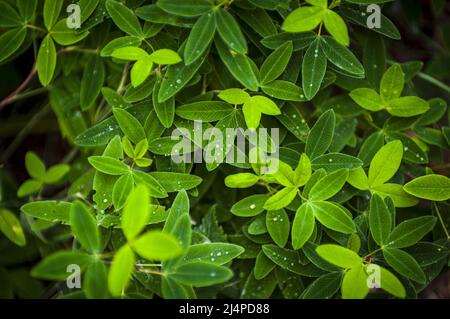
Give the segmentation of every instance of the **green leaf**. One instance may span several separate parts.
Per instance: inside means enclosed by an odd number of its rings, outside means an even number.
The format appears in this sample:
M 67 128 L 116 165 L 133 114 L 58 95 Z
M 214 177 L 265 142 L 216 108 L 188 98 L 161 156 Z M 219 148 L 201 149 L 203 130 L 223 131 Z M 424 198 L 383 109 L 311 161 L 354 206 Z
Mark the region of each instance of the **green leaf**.
M 318 181 L 311 190 L 309 194 L 309 199 L 313 201 L 321 201 L 326 200 L 332 197 L 340 191 L 346 182 L 348 177 L 348 169 L 341 169 L 327 175 Z
M 435 201 L 445 201 L 450 199 L 450 180 L 447 176 L 431 174 L 432 175 L 428 175 L 419 177 L 408 183 L 404 186 L 404 190 L 408 193 L 419 198 Z
M 133 189 L 134 187 L 134 182 L 132 174 L 124 174 L 118 179 L 114 185 L 114 187 L 112 193 L 112 199 L 114 206 L 116 210 L 120 210 L 125 204 L 127 197 Z
M 263 92 L 270 96 L 270 97 L 288 101 L 306 101 L 306 99 L 303 91 L 300 87 L 295 84 L 291 82 L 280 80 L 276 80 L 269 83 L 263 84 L 261 88 L 262 88 Z
M 259 177 L 253 174 L 249 173 L 240 173 L 238 174 L 230 175 L 225 178 L 225 185 L 230 188 L 248 188 L 255 185 L 259 180 Z
M 114 108 L 113 110 L 114 116 L 119 124 L 120 128 L 131 141 L 136 144 L 147 137 L 146 136 L 144 129 L 140 123 L 132 114 L 125 110 L 120 108 Z
M 371 187 L 381 185 L 390 180 L 398 170 L 402 161 L 403 155 L 403 146 L 401 141 L 397 140 L 389 143 L 382 147 L 375 155 L 370 165 L 368 177 L 369 177 L 369 183 Z
M 231 104 L 238 105 L 244 104 L 249 98 L 250 100 L 250 96 L 248 93 L 241 89 L 231 88 L 232 89 L 228 89 L 221 91 L 218 95 L 218 97 L 224 101 Z
M 79 42 L 85 38 L 89 35 L 89 31 L 81 32 L 76 31 L 78 30 L 70 29 L 67 25 L 67 19 L 62 19 L 51 29 L 50 34 L 55 42 L 61 45 L 65 46 L 72 45 Z
M 184 61 L 186 65 L 189 65 L 201 58 L 204 53 L 210 44 L 214 36 L 216 28 L 216 20 L 215 15 L 209 12 L 202 15 L 197 21 L 191 31 L 187 40 L 186 45 L 184 52 Z
M 381 267 L 380 268 L 380 285 L 382 289 L 391 294 L 397 297 L 401 298 L 405 298 L 406 294 L 405 288 L 404 288 L 403 284 L 399 281 L 395 275 L 394 275 L 389 271 Z
M 168 274 L 169 277 L 174 279 L 179 282 L 186 285 L 191 285 L 195 287 L 203 287 L 226 282 L 234 275 L 231 270 L 223 266 L 212 264 L 211 263 L 198 261 L 199 262 L 190 262 L 182 265 L 175 269 L 172 273 Z
M 296 187 L 286 187 L 284 188 L 273 195 L 265 202 L 264 207 L 267 210 L 278 210 L 283 208 L 287 206 L 293 201 L 296 196 L 298 191 Z
M 421 239 L 429 232 L 433 229 L 436 223 L 436 218 L 432 216 L 424 216 L 417 218 L 411 219 L 403 222 L 396 227 L 394 229 L 387 239 L 387 246 L 391 248 L 402 248 L 411 246 L 417 243 Z
M 352 220 L 351 216 L 341 207 L 336 204 L 329 202 L 314 202 L 309 204 L 314 212 L 314 215 L 321 224 L 330 229 L 339 232 L 346 234 L 349 234 L 355 231 L 355 225 Z
M 143 83 L 144 83 L 146 79 L 150 76 L 153 66 L 153 62 L 151 61 L 149 57 L 145 59 L 137 61 L 132 67 L 130 75 L 132 86 L 136 88 L 137 87 Z
M 147 223 L 150 216 L 150 195 L 148 190 L 146 186 L 141 184 L 131 191 L 126 201 L 122 214 L 121 223 L 122 229 L 128 241 L 131 241 L 135 239 L 137 235 L 139 235 L 144 228 Z
M 44 19 L 44 23 L 47 29 L 47 30 L 51 30 L 53 26 L 54 26 L 58 19 L 64 2 L 63 0 L 45 0 L 44 4 L 43 15 Z
M 161 285 L 162 295 L 165 299 L 189 299 L 190 296 L 186 288 L 186 287 L 169 277 L 162 277 L 161 281 Z
M 368 295 L 369 289 L 367 282 L 367 274 L 365 273 L 364 266 L 360 265 L 349 270 L 345 273 L 342 284 L 342 299 L 363 299 Z
M 36 218 L 46 221 L 51 222 L 62 222 L 65 224 L 70 224 L 70 217 L 69 213 L 71 208 L 71 203 L 59 201 L 39 201 L 37 202 L 31 202 L 26 204 L 21 207 L 21 211 L 30 216 Z
M 16 27 L 20 26 L 23 22 L 21 17 L 14 8 L 10 6 L 7 2 L 3 2 L 1 3 L 0 4 L 0 27 L 7 27 L 5 28 L 12 27 Z M 24 3 L 24 1 L 20 1 L 20 3 Z M 22 7 L 25 5 L 23 4 L 20 6 Z M 28 1 L 31 3 L 34 1 Z
M 387 263 L 397 272 L 401 275 L 409 279 L 411 279 L 419 283 L 424 284 L 426 283 L 426 276 L 415 259 L 407 253 L 399 249 L 393 248 L 385 248 L 383 251 L 383 255 Z
M 222 265 L 226 264 L 243 253 L 245 249 L 242 247 L 237 245 L 226 243 L 203 243 L 201 244 L 191 245 L 188 249 L 186 254 L 183 258 L 183 263 L 194 262 L 198 261 L 207 262 L 213 263 L 218 265 Z
M 308 181 L 310 178 L 312 174 L 311 163 L 307 155 L 306 154 L 302 154 L 299 161 L 297 166 L 294 172 L 293 181 L 294 185 L 298 187 L 304 186 Z
M 347 46 L 350 44 L 350 40 L 347 27 L 344 21 L 340 15 L 331 10 L 327 9 L 328 10 L 324 10 L 323 16 L 323 20 L 325 27 L 330 34 L 341 44 Z
M 125 47 L 120 47 L 114 50 L 111 55 L 114 58 L 123 60 L 130 61 L 144 60 L 149 57 L 148 53 L 144 50 L 138 47 L 132 46 L 123 46 Z
M 182 248 L 174 236 L 163 232 L 157 231 L 150 231 L 141 236 L 131 243 L 132 248 L 141 256 L 149 260 L 156 260 L 163 261 L 172 259 L 178 256 L 182 253 Z
M 118 54 L 120 52 L 119 49 L 126 48 L 125 52 L 122 52 L 121 56 L 125 56 L 127 58 L 115 57 L 119 59 L 129 60 L 127 53 L 126 55 L 127 50 L 131 47 L 139 47 L 143 41 L 132 36 L 125 36 L 123 37 L 115 38 L 105 45 L 101 51 L 100 54 L 101 57 L 106 57 L 113 56 L 114 53 Z M 143 53 L 140 48 L 138 51 L 138 56 L 147 56 L 147 54 L 141 54 Z M 133 60 L 138 60 L 136 59 L 130 59 Z
M 140 24 L 134 12 L 127 7 L 119 1 L 111 0 L 106 0 L 106 8 L 109 14 L 116 25 L 124 32 L 134 36 L 138 37 L 142 36 L 142 29 Z
M 92 214 L 80 201 L 77 201 L 72 204 L 70 211 L 70 218 L 71 228 L 73 233 L 75 237 L 81 244 L 85 249 L 92 253 L 96 253 L 100 252 L 100 237 L 96 221 Z
M 285 246 L 287 242 L 289 237 L 290 225 L 289 217 L 286 213 L 282 208 L 281 210 L 272 211 L 268 211 L 266 215 L 266 226 L 270 236 L 277 245 L 281 247 Z
M 359 159 L 349 155 L 338 153 L 330 153 L 326 154 L 316 157 L 311 163 L 311 165 L 314 170 L 321 169 L 325 169 L 329 173 L 342 169 L 346 169 L 353 170 L 358 168 L 362 166 L 363 162 Z
M 88 158 L 89 163 L 100 172 L 110 175 L 121 175 L 125 174 L 129 172 L 129 167 L 125 164 L 119 160 L 115 158 L 107 156 L 92 156 Z
M 324 8 L 319 7 L 315 7 L 305 6 L 307 7 L 302 7 L 295 10 L 289 14 L 282 25 L 282 29 L 287 32 L 303 32 L 312 30 L 316 28 L 323 19 Z
M 13 213 L 6 209 L 1 208 L 0 211 L 0 230 L 6 237 L 17 245 L 21 247 L 26 246 L 26 239 L 22 227 L 18 218 Z
M 177 222 L 181 217 L 185 215 L 189 215 L 190 204 L 188 195 L 187 195 L 186 191 L 180 191 L 175 198 L 172 204 L 168 217 L 164 226 L 164 232 L 172 233 L 175 228 Z
M 44 183 L 39 181 L 33 180 L 27 180 L 21 185 L 17 192 L 17 196 L 20 198 L 30 195 L 37 192 L 42 188 L 43 184 Z
M 184 190 L 188 190 L 192 189 L 196 187 L 202 183 L 202 178 L 197 176 L 188 174 L 171 172 L 150 172 L 149 174 L 156 180 L 160 183 L 164 190 L 169 193 Z
M 341 268 L 349 269 L 362 267 L 362 259 L 353 251 L 343 247 L 337 245 L 331 244 L 325 244 L 317 247 L 316 251 L 319 255 L 322 258 L 328 262 Z
M 203 101 L 201 102 L 196 102 L 188 104 L 184 104 L 176 109 L 176 114 L 180 117 L 184 119 L 195 121 L 195 120 L 207 122 L 211 122 L 218 121 L 229 115 L 234 112 L 235 109 L 233 107 L 226 103 L 218 101 Z
M 209 1 L 205 0 L 185 0 L 181 3 L 176 0 L 159 0 L 157 4 L 160 8 L 169 13 L 176 15 L 187 17 L 194 17 L 199 16 L 208 11 L 212 9 L 212 5 Z
M 333 110 L 329 110 L 321 115 L 312 129 L 308 137 L 307 144 L 306 142 L 305 152 L 312 161 L 317 157 L 325 153 L 328 149 L 331 144 L 334 135 L 335 121 L 336 121 L 335 114 Z
M 247 56 L 233 51 L 228 48 L 224 42 L 220 38 L 216 38 L 215 41 L 218 52 L 221 59 L 233 76 L 243 85 L 247 88 L 252 91 L 258 91 L 258 80 L 251 64 L 250 60 Z
M 167 70 L 164 78 L 162 82 L 157 96 L 160 103 L 164 102 L 171 98 L 186 86 L 197 73 L 197 72 L 202 65 L 206 58 L 206 54 L 199 59 L 189 65 L 185 65 L 181 63 L 174 65 L 170 65 Z
M 125 294 L 125 291 L 128 285 L 135 267 L 135 256 L 129 245 L 124 245 L 117 251 L 112 262 L 109 272 L 108 277 L 108 286 L 110 293 L 114 296 L 121 296 Z
M 88 266 L 84 279 L 84 293 L 88 299 L 103 299 L 107 298 L 108 294 L 108 275 L 107 270 L 105 264 L 101 261 L 96 261 Z
M 305 55 L 303 60 L 302 71 L 302 83 L 305 96 L 310 100 L 315 96 L 321 87 L 326 72 L 327 66 L 327 61 L 326 57 L 323 52 L 320 48 L 320 39 L 316 39 L 309 47 Z
M 260 251 L 256 258 L 255 265 L 254 269 L 253 270 L 254 276 L 256 280 L 260 280 L 266 278 L 272 271 L 276 266 L 264 253 L 263 251 Z
M 0 37 L 0 62 L 4 61 L 9 57 L 15 52 L 17 51 L 24 41 L 27 34 L 27 30 L 23 27 L 18 27 L 20 28 L 12 29 L 3 33 Z M 40 67 L 43 68 L 43 66 Z
M 355 188 L 361 190 L 368 190 L 370 186 L 369 185 L 368 178 L 363 168 L 361 167 L 357 169 L 355 169 L 350 171 L 348 177 L 347 182 Z
M 229 48 L 234 51 L 241 54 L 246 54 L 248 50 L 246 40 L 238 24 L 234 18 L 227 10 L 221 8 L 215 12 L 215 16 L 216 20 L 217 30 L 220 36 Z
M 261 83 L 264 84 L 269 83 L 275 80 L 280 77 L 286 68 L 292 55 L 293 49 L 292 42 L 286 42 L 269 55 L 262 65 L 260 71 Z
M 419 115 L 424 113 L 428 111 L 430 107 L 428 102 L 420 98 L 413 96 L 401 97 L 403 98 L 394 99 L 389 101 L 386 107 L 387 111 L 391 114 L 398 117 L 410 117 Z
M 354 90 L 350 93 L 350 97 L 361 107 L 370 111 L 376 112 L 381 110 L 385 108 L 384 104 L 381 97 L 375 90 L 367 88 L 359 88 Z
M 52 184 L 56 183 L 62 179 L 70 170 L 70 166 L 65 164 L 60 164 L 52 167 L 47 171 L 44 178 L 44 182 L 48 184 Z
M 66 280 L 69 276 L 73 274 L 69 269 L 68 266 L 73 265 L 78 265 L 82 271 L 84 269 L 93 261 L 92 257 L 83 253 L 79 252 L 59 251 L 47 257 L 36 266 L 32 269 L 31 274 L 34 277 L 49 280 L 61 281 Z
M 264 211 L 264 206 L 268 198 L 267 195 L 258 194 L 256 195 L 251 195 L 241 200 L 236 203 L 231 207 L 231 211 L 234 215 L 242 217 L 252 217 L 258 215 Z
M 56 49 L 53 41 L 51 36 L 47 35 L 42 42 L 38 52 L 37 63 L 38 76 L 40 81 L 43 86 L 47 86 L 52 80 L 56 67 L 57 58 Z
M 163 102 L 159 102 L 156 98 L 153 99 L 153 107 L 162 125 L 166 128 L 170 128 L 173 123 L 175 115 L 175 100 L 173 97 Z M 154 87 L 153 92 L 154 97 L 158 96 L 160 89 L 161 91 L 162 85 L 158 80 Z
M 168 49 L 159 49 L 152 53 L 149 57 L 154 63 L 162 65 L 168 65 L 177 64 L 182 61 L 181 57 L 178 54 L 178 53 L 172 50 Z
M 308 287 L 304 292 L 301 299 L 328 299 L 332 297 L 339 289 L 341 285 L 342 277 L 342 272 L 334 272 L 332 273 L 326 274 L 322 276 L 317 279 L 311 284 Z
M 380 90 L 381 96 L 386 102 L 400 97 L 402 93 L 404 86 L 405 82 L 404 78 L 405 76 L 403 72 L 402 67 L 398 64 L 394 64 L 385 72 L 382 78 L 380 85 Z
M 392 229 L 392 223 L 393 219 L 386 204 L 382 198 L 378 195 L 374 194 L 371 199 L 370 203 L 369 218 L 369 227 L 373 238 L 378 245 L 381 246 L 387 243 L 387 239 Z
M 80 104 L 82 109 L 84 110 L 88 109 L 92 106 L 99 95 L 104 82 L 105 76 L 105 70 L 104 65 L 102 59 L 98 56 L 94 54 L 87 62 L 83 75 L 81 82 L 80 99 Z
M 364 75 L 365 73 L 364 69 L 362 65 L 355 56 L 349 49 L 342 45 L 332 38 L 328 36 L 323 36 L 320 43 L 322 49 L 329 61 L 339 68 L 351 74 L 358 75 Z
M 299 208 L 296 213 L 293 223 L 292 228 L 292 245 L 295 250 L 302 248 L 312 235 L 315 227 L 315 220 L 313 210 L 311 206 L 307 204 L 302 204 Z
M 376 193 L 383 197 L 389 197 L 393 200 L 395 207 L 411 207 L 417 205 L 419 202 L 419 200 L 413 196 L 405 192 L 402 185 L 396 184 L 385 184 L 370 188 L 375 193 Z
M 46 171 L 45 165 L 42 161 L 34 152 L 30 151 L 26 153 L 25 160 L 25 164 L 27 171 L 31 177 L 37 180 L 43 181 L 45 179 Z

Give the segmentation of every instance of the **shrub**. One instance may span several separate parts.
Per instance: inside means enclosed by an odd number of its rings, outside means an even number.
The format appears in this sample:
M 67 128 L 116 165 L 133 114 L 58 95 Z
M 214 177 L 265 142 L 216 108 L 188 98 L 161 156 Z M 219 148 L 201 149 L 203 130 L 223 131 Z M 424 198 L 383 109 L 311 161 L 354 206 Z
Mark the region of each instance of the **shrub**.
M 449 118 L 446 101 L 450 88 L 434 76 L 432 65 L 448 59 L 448 46 L 435 43 L 443 53 L 435 54 L 426 74 L 420 61 L 399 63 L 390 57 L 401 37 L 396 25 L 366 0 L 221 0 L 81 0 L 71 6 L 71 1 L 0 0 L 0 63 L 8 78 L 24 56 L 34 56 L 32 72 L 14 92 L 0 102 L 3 133 L 16 122 L 21 130 L 11 143 L 5 136 L 0 194 L 0 256 L 0 295 L 10 297 L 106 298 L 110 297 L 217 298 L 368 298 L 378 295 L 383 297 L 414 298 L 439 274 L 448 269 L 450 180 L 448 176 Z M 52 160 L 43 160 L 42 150 L 34 144 L 28 150 L 22 143 L 50 113 L 56 118 L 59 131 L 69 147 L 65 159 L 54 160 L 62 151 L 54 144 Z M 24 156 L 28 179 L 24 180 L 11 157 Z M 373 0 L 388 9 L 404 10 L 398 2 Z M 23 125 L 21 114 L 36 113 Z M 436 1 L 435 16 L 446 6 Z M 271 133 L 255 138 L 265 128 Z M 48 280 L 63 282 L 55 287 Z

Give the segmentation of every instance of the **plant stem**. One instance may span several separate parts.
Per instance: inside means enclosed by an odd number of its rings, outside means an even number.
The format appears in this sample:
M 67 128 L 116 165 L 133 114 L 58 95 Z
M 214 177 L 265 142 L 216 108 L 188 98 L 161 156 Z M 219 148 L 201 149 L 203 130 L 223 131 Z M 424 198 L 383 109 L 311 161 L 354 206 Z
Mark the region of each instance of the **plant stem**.
M 445 234 L 447 238 L 447 240 L 450 240 L 450 235 L 447 229 L 441 214 L 437 205 L 436 202 L 433 202 L 434 207 L 437 215 L 439 219 Z
M 29 74 L 19 87 L 7 97 L 2 101 L 0 103 L 0 111 L 6 106 L 14 102 L 18 99 L 19 94 L 26 88 L 33 78 L 37 71 L 37 67 L 35 62 Z
M 381 247 L 377 249 L 367 255 L 362 258 L 365 259 L 372 256 L 377 253 L 383 250 L 383 247 Z

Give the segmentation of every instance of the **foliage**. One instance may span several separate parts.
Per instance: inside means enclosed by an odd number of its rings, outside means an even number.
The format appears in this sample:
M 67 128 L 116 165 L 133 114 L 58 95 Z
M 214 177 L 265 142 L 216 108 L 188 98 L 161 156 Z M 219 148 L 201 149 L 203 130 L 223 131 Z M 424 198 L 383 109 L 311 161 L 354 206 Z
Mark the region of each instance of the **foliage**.
M 446 106 L 450 87 L 423 71 L 421 62 L 396 63 L 388 51 L 400 38 L 400 30 L 383 14 L 380 28 L 371 29 L 365 23 L 367 0 L 182 0 L 79 0 L 81 28 L 68 28 L 66 7 L 72 0 L 0 0 L 0 63 L 6 68 L 31 51 L 34 66 L 23 86 L 0 104 L 2 124 L 16 121 L 15 114 L 3 113 L 3 109 L 19 107 L 22 100 L 31 99 L 50 105 L 61 134 L 73 151 L 49 169 L 36 151 L 25 150 L 24 166 L 29 177 L 15 186 L 12 160 L 0 167 L 0 277 L 0 297 L 24 296 L 24 290 L 56 298 L 335 298 L 358 299 L 378 296 L 389 298 L 415 298 L 438 275 L 449 268 L 450 245 L 449 112 Z M 222 163 L 227 154 L 238 152 L 236 133 L 211 163 L 176 162 L 173 157 L 211 150 L 205 141 L 195 139 L 196 121 L 201 121 L 201 130 L 216 128 L 227 135 L 226 129 L 279 128 L 279 159 L 268 160 L 255 147 L 242 163 Z M 171 134 L 176 129 L 188 132 L 191 149 L 181 155 Z M 81 273 L 81 289 L 71 289 L 68 285 L 48 286 L 48 281 L 73 281 L 71 267 L 77 264 Z M 387 12 L 393 6 L 392 0 L 375 1 Z M 45 107 L 40 106 L 30 125 L 37 125 Z M 375 270 L 379 276 L 378 286 L 369 287 Z M 31 134 L 28 125 L 17 137 L 20 146 L 24 134 Z M 448 60 L 448 43 L 438 60 Z M 439 1 L 435 1 L 435 15 L 443 14 Z

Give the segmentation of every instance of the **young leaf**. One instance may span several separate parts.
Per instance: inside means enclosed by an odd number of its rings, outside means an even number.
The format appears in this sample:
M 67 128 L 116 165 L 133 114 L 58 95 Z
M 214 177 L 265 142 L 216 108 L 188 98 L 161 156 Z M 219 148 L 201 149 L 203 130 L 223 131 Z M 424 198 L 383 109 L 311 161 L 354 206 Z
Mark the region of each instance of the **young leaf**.
M 313 233 L 315 225 L 315 220 L 312 207 L 307 204 L 302 204 L 299 208 L 296 213 L 293 223 L 292 228 L 292 244 L 293 248 L 297 250 L 303 247 L 304 245 L 309 239 Z
M 265 202 L 264 207 L 267 210 L 278 210 L 283 208 L 289 205 L 294 199 L 297 194 L 297 188 L 295 187 L 286 187 L 281 190 L 275 194 L 273 195 Z
M 381 185 L 390 180 L 398 170 L 402 161 L 403 155 L 403 146 L 401 141 L 397 140 L 389 143 L 382 147 L 375 155 L 370 165 L 368 177 L 369 177 L 369 183 L 371 187 Z
M 129 245 L 124 245 L 117 251 L 112 262 L 109 272 L 108 277 L 108 287 L 110 292 L 112 296 L 120 296 L 125 294 L 125 291 L 129 283 L 133 271 L 135 266 L 135 256 Z
M 350 97 L 360 106 L 363 108 L 374 112 L 379 111 L 385 108 L 384 104 L 381 97 L 375 90 L 367 88 L 359 88 L 354 90 L 350 93 Z
M 183 252 L 182 248 L 177 240 L 171 235 L 163 232 L 157 231 L 151 231 L 146 233 L 131 243 L 132 248 L 141 256 L 149 260 L 156 260 L 163 261 L 172 259 L 178 256 Z
M 87 251 L 94 253 L 98 253 L 100 250 L 100 237 L 96 221 L 90 211 L 79 201 L 77 201 L 72 204 L 70 211 L 70 219 L 71 227 L 72 231 L 76 238 Z
M 312 30 L 316 28 L 323 19 L 324 8 L 313 6 L 307 6 L 305 7 L 301 7 L 295 10 L 289 14 L 282 25 L 282 29 L 287 32 L 303 32 Z
M 404 86 L 405 81 L 404 78 L 405 77 L 402 68 L 399 64 L 394 64 L 385 72 L 382 78 L 380 85 L 380 92 L 382 97 L 385 101 L 389 101 L 400 97 L 402 93 Z
M 128 241 L 132 241 L 143 229 L 147 223 L 150 216 L 149 214 L 150 210 L 150 195 L 147 187 L 141 184 L 136 187 L 129 195 L 126 201 L 122 214 L 121 225 L 124 233 Z
M 328 244 L 317 247 L 316 251 L 319 255 L 321 257 L 328 262 L 339 267 L 347 269 L 358 268 L 362 266 L 362 261 L 360 257 L 354 252 L 346 248 L 337 245 Z
M 331 10 L 328 9 L 323 11 L 323 20 L 325 27 L 330 34 L 341 44 L 347 46 L 349 45 L 350 41 L 347 27 L 343 19 L 338 14 Z
M 54 25 L 58 20 L 64 1 L 65 0 L 45 0 L 44 5 L 43 11 L 44 23 L 47 29 L 47 30 L 51 30 Z
M 342 295 L 343 299 L 364 299 L 367 295 L 369 291 L 369 288 L 367 284 L 367 275 L 362 265 L 360 265 L 349 270 L 345 273 L 342 284 Z
M 13 213 L 6 209 L 0 209 L 0 231 L 10 240 L 19 246 L 22 247 L 26 245 L 26 239 L 20 222 L 17 217 Z

